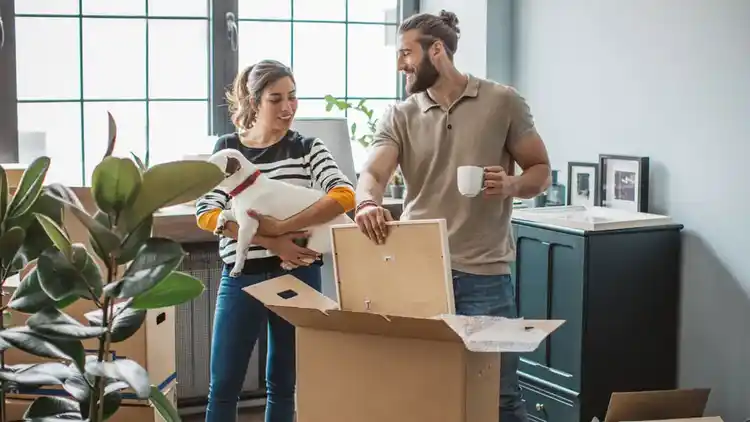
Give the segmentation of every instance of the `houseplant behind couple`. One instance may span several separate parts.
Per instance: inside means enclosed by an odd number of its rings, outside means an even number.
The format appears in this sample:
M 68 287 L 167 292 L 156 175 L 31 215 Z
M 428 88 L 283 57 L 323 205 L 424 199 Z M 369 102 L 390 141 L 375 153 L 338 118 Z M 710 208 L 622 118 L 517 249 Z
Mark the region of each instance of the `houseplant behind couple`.
M 517 317 L 515 294 L 510 275 L 510 264 L 515 258 L 515 248 L 510 227 L 513 197 L 531 198 L 544 191 L 550 182 L 550 166 L 545 146 L 536 129 L 527 103 L 514 88 L 460 73 L 452 61 L 458 45 L 458 20 L 453 13 L 442 11 L 440 15 L 418 14 L 401 23 L 398 67 L 406 76 L 406 88 L 411 97 L 391 108 L 380 118 L 378 130 L 374 136 L 371 153 L 358 181 L 355 220 L 364 234 L 377 243 L 383 243 L 388 235 L 386 222 L 393 218 L 382 205 L 385 187 L 398 165 L 408 186 L 401 220 L 444 218 L 447 223 L 456 309 L 459 314 Z M 529 421 L 521 397 L 517 373 L 518 355 L 507 353 L 502 355 L 501 374 L 500 419 L 504 422 Z M 464 166 L 475 166 L 482 169 L 469 179 L 469 196 L 459 192 L 457 169 Z M 513 174 L 516 162 L 524 172 L 520 175 Z

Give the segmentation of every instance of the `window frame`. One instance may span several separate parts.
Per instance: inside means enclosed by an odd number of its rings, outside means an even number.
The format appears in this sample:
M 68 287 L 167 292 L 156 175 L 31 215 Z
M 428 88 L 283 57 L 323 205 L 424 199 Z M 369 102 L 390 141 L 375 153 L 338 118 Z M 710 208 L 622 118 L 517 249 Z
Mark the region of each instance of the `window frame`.
M 239 69 L 239 49 L 233 49 L 228 36 L 226 15 L 233 12 L 235 19 L 238 15 L 238 0 L 206 0 L 208 4 L 208 17 L 172 17 L 176 19 L 208 19 L 208 98 L 200 101 L 208 101 L 208 132 L 205 136 L 218 135 L 235 131 L 227 110 L 225 93 Z M 17 96 L 17 71 L 15 25 L 15 2 L 20 0 L 0 1 L 0 11 L 5 31 L 5 42 L 0 54 L 0 86 L 4 87 L 0 93 L 0 163 L 18 163 L 18 104 L 26 102 L 32 103 L 49 102 L 42 99 L 36 100 L 19 100 Z M 143 99 L 107 99 L 113 102 L 140 101 L 145 102 L 147 127 L 146 140 L 147 155 L 144 159 L 149 160 L 150 133 L 148 133 L 149 103 L 153 101 L 195 101 L 199 99 L 185 99 L 149 98 L 147 90 Z M 397 23 L 390 25 L 395 25 L 419 11 L 419 0 L 400 0 Z M 396 95 L 392 97 L 365 97 L 369 100 L 402 100 L 406 98 L 404 77 L 400 74 Z M 82 185 L 88 182 L 86 177 L 85 134 L 82 127 L 81 151 Z M 20 16 L 64 16 L 81 20 L 89 15 L 82 14 L 82 1 L 77 15 L 46 15 L 24 14 Z M 83 86 L 80 99 L 65 101 L 79 103 L 83 111 L 84 106 L 88 102 L 83 96 Z M 351 21 L 347 19 L 342 22 L 346 25 L 363 23 L 372 24 L 386 24 L 380 23 Z M 296 20 L 292 18 L 290 22 L 307 22 L 324 23 L 333 21 L 318 21 Z M 300 100 L 323 100 L 318 97 L 300 97 Z M 357 101 L 364 97 L 347 97 L 343 99 Z M 263 21 L 263 19 L 241 19 L 245 21 Z M 101 18 L 114 18 L 119 16 L 108 15 Z M 291 61 L 295 55 L 292 49 Z M 147 9 L 144 18 L 148 17 Z

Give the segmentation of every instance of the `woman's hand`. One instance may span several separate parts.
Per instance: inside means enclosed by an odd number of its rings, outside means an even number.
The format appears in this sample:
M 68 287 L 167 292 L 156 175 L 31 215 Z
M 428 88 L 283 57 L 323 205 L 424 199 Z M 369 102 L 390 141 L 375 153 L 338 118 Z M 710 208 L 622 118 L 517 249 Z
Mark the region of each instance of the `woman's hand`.
M 290 263 L 296 267 L 309 265 L 319 258 L 320 254 L 305 247 L 299 246 L 294 239 L 305 239 L 309 237 L 309 234 L 301 232 L 294 232 L 275 237 L 270 237 L 267 241 L 267 249 L 281 258 L 282 261 Z
M 250 217 L 258 221 L 259 225 L 257 232 L 259 235 L 271 237 L 277 237 L 288 233 L 291 231 L 286 224 L 287 220 L 280 220 L 272 217 L 257 213 L 256 211 L 250 210 L 247 213 Z

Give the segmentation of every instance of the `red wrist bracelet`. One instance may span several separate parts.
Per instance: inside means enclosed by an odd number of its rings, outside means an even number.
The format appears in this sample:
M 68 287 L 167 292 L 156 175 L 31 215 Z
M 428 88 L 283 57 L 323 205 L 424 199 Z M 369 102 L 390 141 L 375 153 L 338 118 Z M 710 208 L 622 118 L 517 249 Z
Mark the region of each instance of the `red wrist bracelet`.
M 378 204 L 373 200 L 366 200 L 361 202 L 356 206 L 355 210 L 355 214 L 359 213 L 360 210 L 366 207 L 371 206 L 376 206 L 377 208 Z

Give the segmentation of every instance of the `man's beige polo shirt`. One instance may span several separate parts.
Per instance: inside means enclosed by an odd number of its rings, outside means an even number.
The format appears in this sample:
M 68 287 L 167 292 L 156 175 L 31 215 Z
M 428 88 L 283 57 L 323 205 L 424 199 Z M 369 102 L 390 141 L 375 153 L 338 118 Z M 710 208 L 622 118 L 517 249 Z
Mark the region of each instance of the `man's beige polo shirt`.
M 503 166 L 510 175 L 516 166 L 506 147 L 521 140 L 529 131 L 535 130 L 532 115 L 524 99 L 511 87 L 470 76 L 463 95 L 448 110 L 435 103 L 426 92 L 417 93 L 386 111 L 379 121 L 379 129 L 374 138 L 374 146 L 393 145 L 399 149 L 399 162 L 406 184 L 406 195 L 402 220 L 445 218 L 447 224 L 453 270 L 482 275 L 510 273 L 509 263 L 515 259 L 515 250 L 510 223 L 513 198 L 486 197 L 480 196 L 470 198 L 460 195 L 457 186 L 456 168 L 465 165 L 488 166 Z

